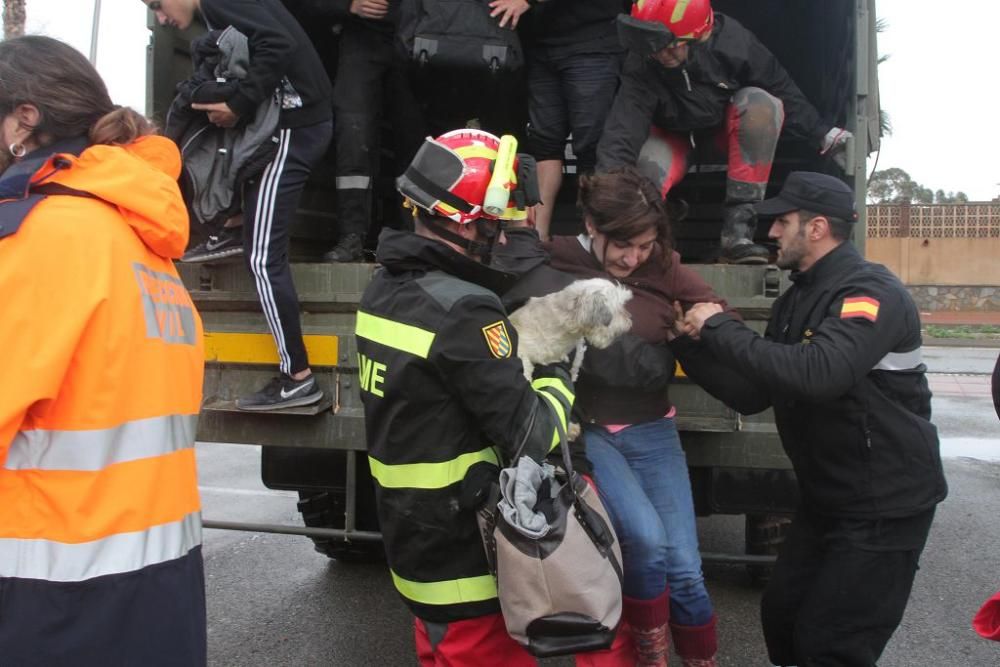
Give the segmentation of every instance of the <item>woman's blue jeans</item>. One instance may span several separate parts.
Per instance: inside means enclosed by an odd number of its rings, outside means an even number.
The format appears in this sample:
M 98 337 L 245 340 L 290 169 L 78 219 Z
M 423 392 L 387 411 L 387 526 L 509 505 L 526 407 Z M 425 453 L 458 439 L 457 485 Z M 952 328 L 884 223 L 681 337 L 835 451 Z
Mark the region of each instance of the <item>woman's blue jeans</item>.
M 596 483 L 615 528 L 623 552 L 624 594 L 629 597 L 646 600 L 658 597 L 669 583 L 671 622 L 679 625 L 696 626 L 708 623 L 713 615 L 713 608 L 704 584 L 699 551 L 691 487 L 685 457 L 674 420 L 670 417 L 634 425 L 613 434 L 600 426 L 584 425 L 588 459 L 593 463 Z

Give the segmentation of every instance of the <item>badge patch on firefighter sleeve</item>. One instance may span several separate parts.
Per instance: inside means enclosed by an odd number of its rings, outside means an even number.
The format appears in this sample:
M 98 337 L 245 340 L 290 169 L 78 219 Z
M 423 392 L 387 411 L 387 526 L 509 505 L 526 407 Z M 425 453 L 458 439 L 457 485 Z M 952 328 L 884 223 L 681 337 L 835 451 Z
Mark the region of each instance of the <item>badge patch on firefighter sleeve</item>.
M 512 353 L 512 345 L 504 321 L 499 321 L 495 323 L 482 328 L 483 333 L 490 351 L 496 358 L 500 359 L 509 358 Z
M 840 314 L 840 319 L 851 318 L 864 318 L 876 323 L 880 302 L 873 298 L 867 297 L 844 298 Z

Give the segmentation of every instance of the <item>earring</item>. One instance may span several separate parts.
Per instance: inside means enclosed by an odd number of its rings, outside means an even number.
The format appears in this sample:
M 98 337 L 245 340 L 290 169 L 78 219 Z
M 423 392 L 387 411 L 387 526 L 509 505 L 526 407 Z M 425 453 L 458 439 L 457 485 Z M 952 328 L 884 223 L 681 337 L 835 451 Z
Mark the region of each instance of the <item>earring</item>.
M 23 158 L 27 151 L 23 144 L 16 142 L 9 144 L 9 153 L 16 159 Z

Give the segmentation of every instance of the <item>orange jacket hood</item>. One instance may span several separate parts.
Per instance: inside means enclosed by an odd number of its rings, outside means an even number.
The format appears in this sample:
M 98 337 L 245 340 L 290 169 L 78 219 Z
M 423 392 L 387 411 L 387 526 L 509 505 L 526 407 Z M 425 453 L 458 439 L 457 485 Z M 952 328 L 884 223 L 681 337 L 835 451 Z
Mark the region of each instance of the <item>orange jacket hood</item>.
M 86 148 L 78 155 L 56 152 L 33 174 L 32 184 L 55 183 L 93 195 L 116 206 L 132 229 L 153 252 L 165 258 L 177 259 L 183 254 L 189 235 L 189 217 L 177 184 L 181 166 L 180 154 L 174 143 L 164 137 L 145 136 L 125 146 L 93 145 Z

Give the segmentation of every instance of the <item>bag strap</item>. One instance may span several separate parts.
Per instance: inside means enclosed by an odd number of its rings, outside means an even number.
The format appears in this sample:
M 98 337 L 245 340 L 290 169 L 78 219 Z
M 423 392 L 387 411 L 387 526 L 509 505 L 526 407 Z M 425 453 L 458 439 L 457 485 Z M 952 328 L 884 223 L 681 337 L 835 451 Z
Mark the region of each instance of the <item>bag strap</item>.
M 605 526 L 613 532 L 609 533 L 594 520 L 605 523 L 596 513 L 582 498 L 577 489 L 578 477 L 573 468 L 566 432 L 561 423 L 557 421 L 556 427 L 560 437 L 560 444 L 564 466 L 567 476 L 567 482 L 573 494 L 573 510 L 580 525 L 584 530 L 600 554 L 609 561 L 617 576 L 619 582 L 623 582 L 624 578 L 623 568 L 612 548 L 615 540 L 612 526 Z
M 569 452 L 566 432 L 558 418 L 556 420 L 556 427 L 559 437 L 559 443 L 563 460 L 564 469 L 568 477 L 571 477 L 574 471 Z M 516 466 L 517 462 L 522 455 L 527 442 L 536 420 L 539 402 L 536 402 L 532 409 L 529 419 L 528 427 L 524 437 L 514 454 L 510 462 L 511 464 Z

